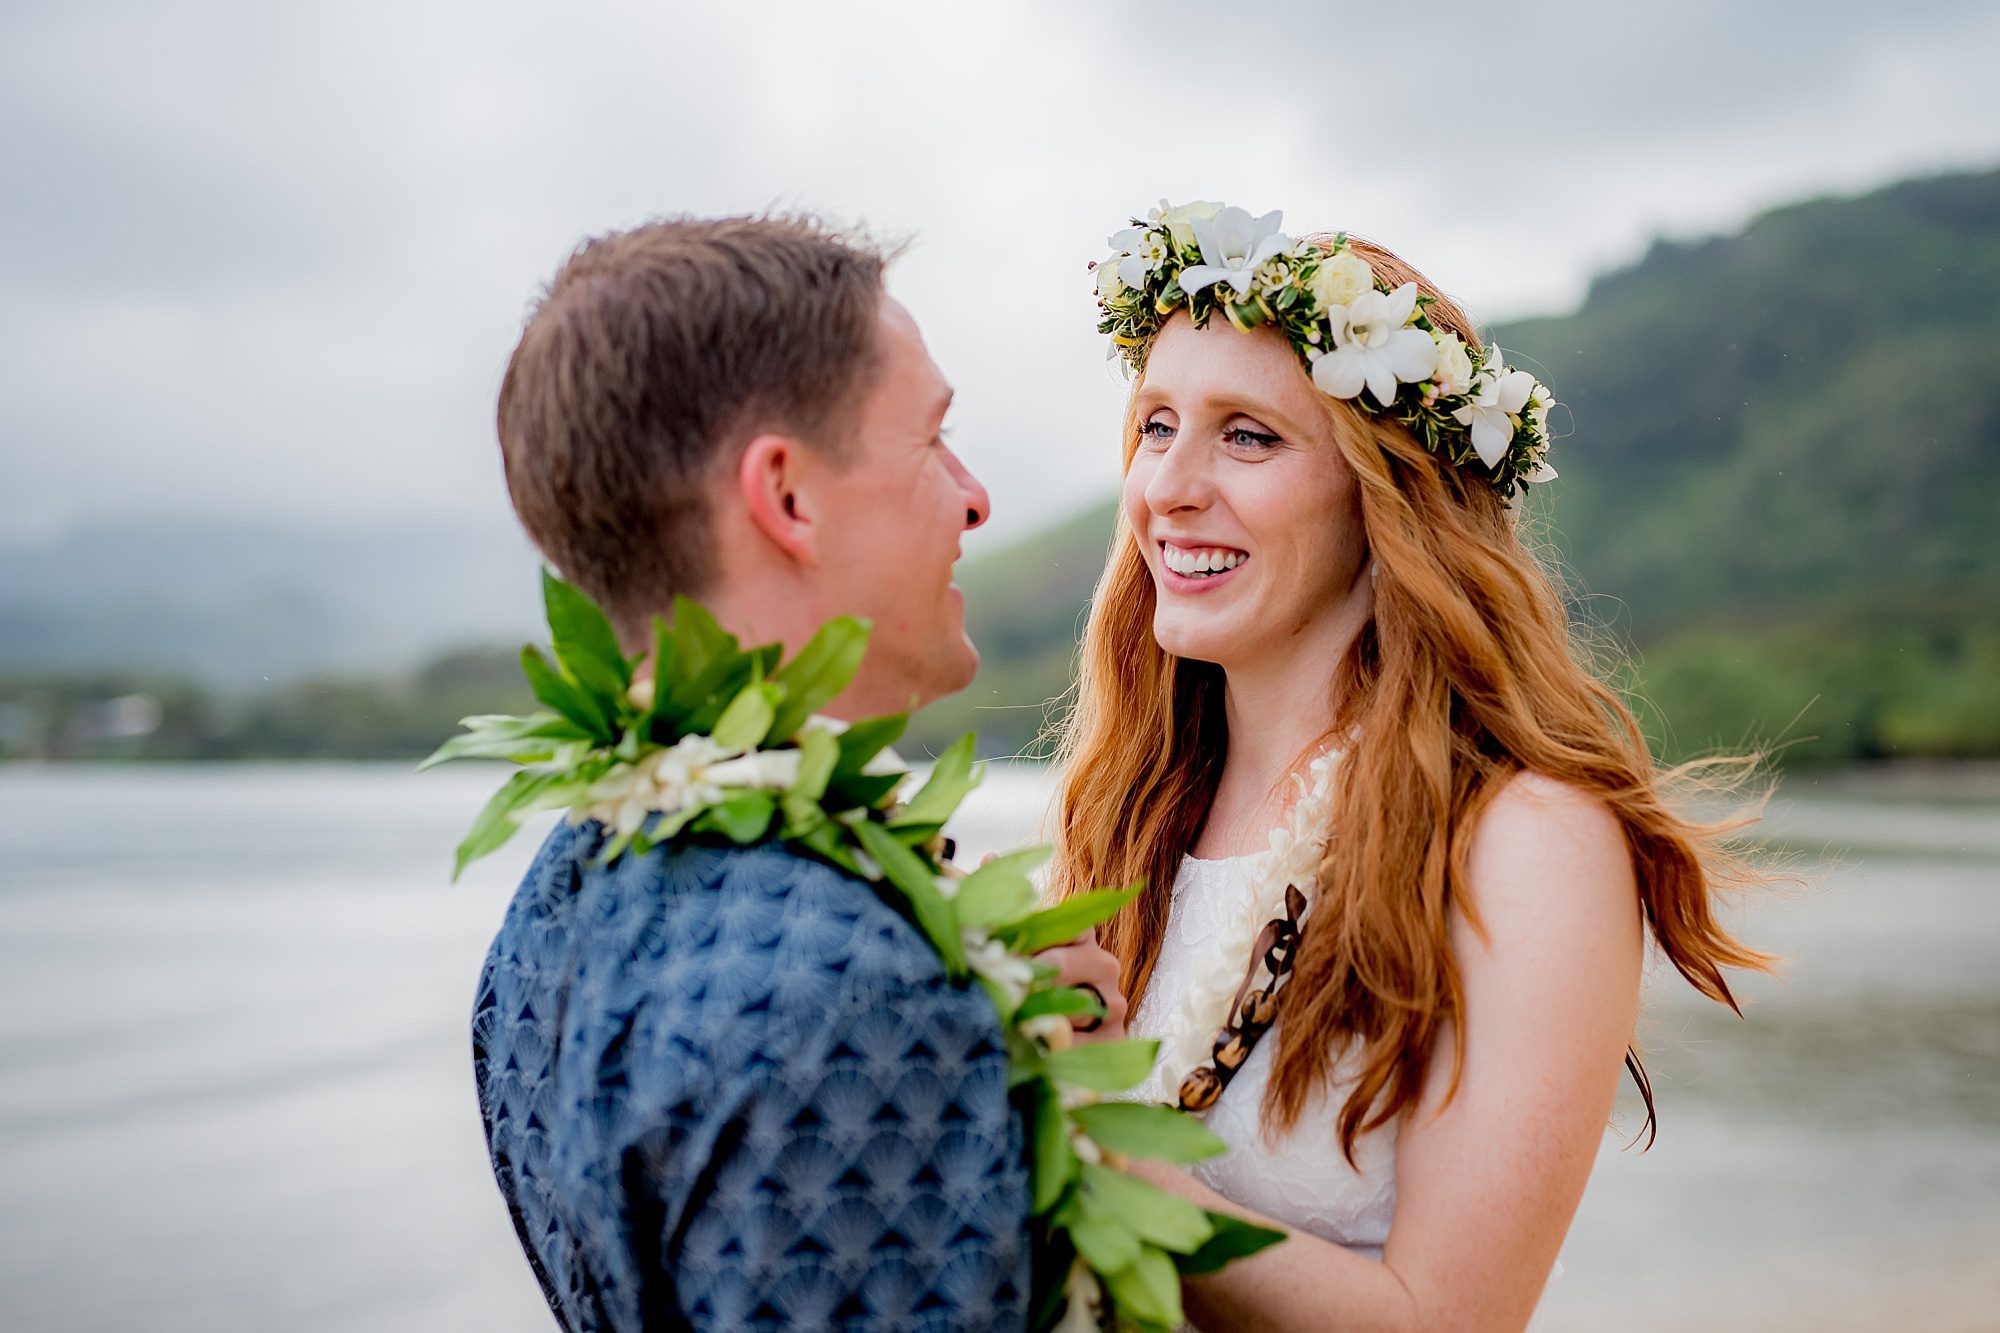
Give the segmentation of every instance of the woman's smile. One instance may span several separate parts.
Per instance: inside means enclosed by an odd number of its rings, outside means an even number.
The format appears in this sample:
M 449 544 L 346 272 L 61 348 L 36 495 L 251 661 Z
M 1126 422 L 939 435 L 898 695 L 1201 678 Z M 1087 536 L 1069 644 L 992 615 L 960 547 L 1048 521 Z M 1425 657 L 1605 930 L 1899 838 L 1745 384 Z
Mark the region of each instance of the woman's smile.
M 1251 558 L 1247 552 L 1231 547 L 1161 540 L 1157 544 L 1161 554 L 1160 583 L 1168 591 L 1178 593 L 1195 593 L 1212 591 L 1226 581 Z

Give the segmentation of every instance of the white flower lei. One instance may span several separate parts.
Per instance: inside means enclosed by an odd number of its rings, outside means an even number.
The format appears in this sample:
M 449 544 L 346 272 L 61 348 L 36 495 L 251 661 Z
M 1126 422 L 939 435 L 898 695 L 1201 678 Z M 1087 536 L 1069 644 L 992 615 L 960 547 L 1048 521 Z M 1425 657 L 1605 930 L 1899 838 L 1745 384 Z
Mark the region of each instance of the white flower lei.
M 1182 998 L 1177 1033 L 1172 1048 L 1162 1052 L 1160 1071 L 1169 1100 L 1189 1073 L 1212 1059 L 1215 1036 L 1229 1020 L 1231 1006 L 1240 987 L 1259 933 L 1269 921 L 1284 916 L 1286 887 L 1295 885 L 1310 902 L 1321 860 L 1331 836 L 1330 815 L 1334 772 L 1342 752 L 1332 748 L 1312 760 L 1304 774 L 1293 776 L 1299 795 L 1279 827 L 1271 831 L 1268 848 L 1260 854 L 1249 876 L 1251 885 L 1228 928 L 1214 939 L 1209 960 Z

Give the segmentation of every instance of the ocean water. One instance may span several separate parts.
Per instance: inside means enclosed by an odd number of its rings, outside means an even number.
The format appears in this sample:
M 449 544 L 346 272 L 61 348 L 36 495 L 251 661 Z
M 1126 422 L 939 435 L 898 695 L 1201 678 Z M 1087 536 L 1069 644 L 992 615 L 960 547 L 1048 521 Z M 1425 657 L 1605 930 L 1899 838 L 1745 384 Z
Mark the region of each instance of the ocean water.
M 495 780 L 492 770 L 345 766 L 0 767 L 0 1328 L 27 1330 L 545 1331 L 552 1326 L 488 1173 L 471 1084 L 467 1022 L 479 962 L 535 840 L 533 831 L 452 886 L 448 852 Z M 2000 785 L 1986 778 L 1919 785 L 1845 777 L 1792 780 L 1767 823 L 1794 851 L 1806 888 L 1761 896 L 1741 909 L 1744 933 L 1790 959 L 1784 979 L 1746 984 L 1747 1021 L 1724 1014 L 1670 976 L 1653 979 L 1641 1037 L 1661 1105 L 1661 1139 L 1649 1153 L 1623 1148 L 1638 1116 L 1622 1105 L 1544 1306 L 1548 1329 L 2000 1329 Z M 975 797 L 963 820 L 964 857 L 1032 839 L 1048 793 L 1037 769 L 1001 769 Z

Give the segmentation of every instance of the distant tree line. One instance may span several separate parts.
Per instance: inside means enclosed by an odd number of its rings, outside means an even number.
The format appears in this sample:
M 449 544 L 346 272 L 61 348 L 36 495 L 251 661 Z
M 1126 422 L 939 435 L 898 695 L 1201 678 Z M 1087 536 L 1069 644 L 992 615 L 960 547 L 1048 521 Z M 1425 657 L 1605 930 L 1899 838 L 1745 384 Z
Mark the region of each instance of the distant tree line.
M 477 713 L 525 711 L 535 706 L 522 681 L 515 650 L 481 648 L 450 652 L 407 674 L 366 678 L 308 678 L 260 693 L 220 694 L 179 678 L 146 673 L 49 674 L 0 676 L 0 758 L 58 760 L 116 758 L 158 760 L 266 759 L 417 759 L 455 731 L 459 718 Z

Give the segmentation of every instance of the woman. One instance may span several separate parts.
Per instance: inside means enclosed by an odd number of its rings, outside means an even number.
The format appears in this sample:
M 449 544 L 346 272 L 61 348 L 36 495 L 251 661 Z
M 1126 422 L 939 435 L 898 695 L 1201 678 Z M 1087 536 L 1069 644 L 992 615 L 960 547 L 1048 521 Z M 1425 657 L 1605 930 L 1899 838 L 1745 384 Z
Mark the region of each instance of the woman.
M 1191 1173 L 1141 1164 L 1147 1177 L 1198 1202 L 1287 1228 L 1292 1239 L 1184 1288 L 1188 1315 L 1203 1328 L 1407 1330 L 1522 1328 L 1531 1316 L 1584 1188 L 1626 1062 L 1649 937 L 1696 988 L 1734 1007 L 1724 968 L 1769 964 L 1725 933 L 1710 909 L 1717 886 L 1752 878 L 1715 840 L 1727 830 L 1676 816 L 1630 714 L 1572 655 L 1561 599 L 1515 532 L 1512 498 L 1546 476 L 1548 390 L 1480 343 L 1465 314 L 1392 253 L 1342 236 L 1294 243 L 1270 216 L 1201 204 L 1165 209 L 1112 238 L 1120 252 L 1098 269 L 1102 326 L 1138 372 L 1127 418 L 1123 520 L 1085 635 L 1078 704 L 1065 726 L 1054 884 L 1060 893 L 1147 877 L 1156 886 L 1100 932 L 1120 964 L 1134 1034 L 1163 1039 L 1149 1094 L 1201 1113 L 1233 1151 Z

